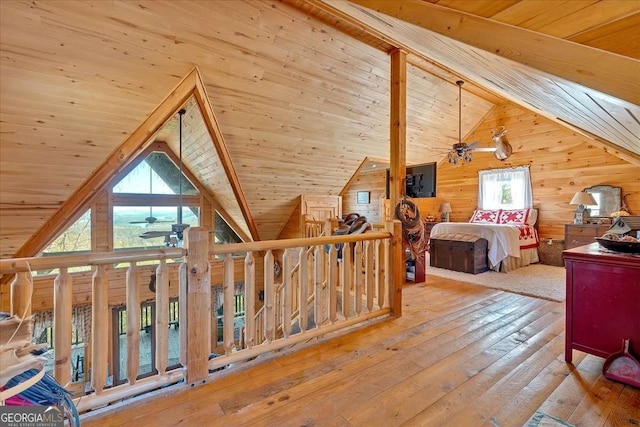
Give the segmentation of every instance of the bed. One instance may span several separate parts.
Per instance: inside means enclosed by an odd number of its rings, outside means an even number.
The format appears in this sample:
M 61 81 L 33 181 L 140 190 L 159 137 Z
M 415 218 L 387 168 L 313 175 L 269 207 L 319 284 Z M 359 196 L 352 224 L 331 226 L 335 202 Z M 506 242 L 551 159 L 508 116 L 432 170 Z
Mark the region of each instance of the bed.
M 486 239 L 488 243 L 487 252 L 489 268 L 495 271 L 507 272 L 539 261 L 538 251 L 539 241 L 538 233 L 535 224 L 537 220 L 537 210 L 533 209 L 505 210 L 484 210 L 476 209 L 469 223 L 442 222 L 434 225 L 430 234 L 431 239 L 463 240 L 467 236 L 473 236 Z

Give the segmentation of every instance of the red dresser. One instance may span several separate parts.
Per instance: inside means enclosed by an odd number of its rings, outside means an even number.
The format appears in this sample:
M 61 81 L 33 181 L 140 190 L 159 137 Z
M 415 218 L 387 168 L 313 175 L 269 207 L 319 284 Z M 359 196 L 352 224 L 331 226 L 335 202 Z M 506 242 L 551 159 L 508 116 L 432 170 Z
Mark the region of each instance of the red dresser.
M 630 339 L 632 353 L 640 354 L 640 256 L 634 255 L 601 251 L 598 243 L 578 247 L 563 252 L 566 271 L 566 336 L 565 361 L 572 362 L 572 348 L 605 358 L 611 354 L 621 350 L 623 339 Z

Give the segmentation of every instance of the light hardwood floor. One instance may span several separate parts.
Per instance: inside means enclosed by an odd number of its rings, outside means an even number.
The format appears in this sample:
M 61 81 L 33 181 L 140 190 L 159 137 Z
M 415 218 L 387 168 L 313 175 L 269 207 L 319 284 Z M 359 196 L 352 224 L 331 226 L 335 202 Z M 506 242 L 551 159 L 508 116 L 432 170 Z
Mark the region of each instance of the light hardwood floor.
M 601 374 L 603 359 L 574 351 L 574 365 L 564 363 L 564 304 L 503 292 L 429 276 L 425 284 L 408 284 L 403 291 L 403 317 L 381 322 L 349 334 L 249 366 L 231 375 L 228 369 L 220 379 L 180 392 L 169 391 L 152 399 L 138 399 L 126 406 L 117 405 L 83 417 L 83 426 L 250 426 L 496 426 L 524 426 L 537 411 L 572 425 L 589 426 L 640 426 L 640 390 L 607 380 Z

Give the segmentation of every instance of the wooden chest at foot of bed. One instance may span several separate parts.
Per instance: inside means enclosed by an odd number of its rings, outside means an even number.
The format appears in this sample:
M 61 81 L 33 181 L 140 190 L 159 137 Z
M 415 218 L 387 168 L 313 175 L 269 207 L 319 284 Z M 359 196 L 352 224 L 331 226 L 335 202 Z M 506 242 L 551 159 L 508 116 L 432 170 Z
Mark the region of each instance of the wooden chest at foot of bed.
M 473 274 L 481 273 L 489 270 L 487 256 L 488 240 L 474 236 L 464 237 L 464 240 L 451 240 L 435 236 L 430 239 L 430 266 L 435 267 Z

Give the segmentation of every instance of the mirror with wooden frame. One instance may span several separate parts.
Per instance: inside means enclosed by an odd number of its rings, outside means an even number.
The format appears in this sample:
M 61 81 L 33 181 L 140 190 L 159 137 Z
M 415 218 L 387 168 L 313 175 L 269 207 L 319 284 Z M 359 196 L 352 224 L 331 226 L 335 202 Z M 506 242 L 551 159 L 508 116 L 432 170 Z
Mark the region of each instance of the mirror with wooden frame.
M 607 185 L 598 185 L 589 188 L 585 188 L 584 191 L 592 194 L 597 203 L 597 206 L 586 206 L 590 211 L 590 217 L 610 217 L 612 213 L 617 212 L 621 209 L 621 188 Z

